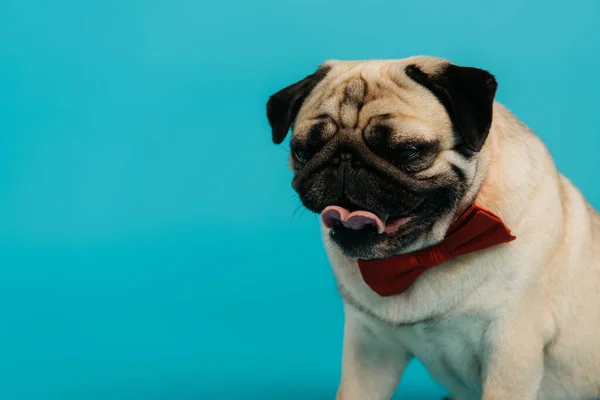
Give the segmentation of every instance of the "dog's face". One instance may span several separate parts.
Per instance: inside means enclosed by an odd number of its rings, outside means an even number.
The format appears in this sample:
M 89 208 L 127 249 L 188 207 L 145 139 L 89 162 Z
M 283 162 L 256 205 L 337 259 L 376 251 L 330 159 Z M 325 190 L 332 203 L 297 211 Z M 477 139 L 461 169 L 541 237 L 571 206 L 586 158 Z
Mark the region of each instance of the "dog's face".
M 479 69 L 455 66 L 444 60 L 430 57 L 414 57 L 392 61 L 326 62 L 314 73 L 272 95 L 267 105 L 267 115 L 272 128 L 273 142 L 281 143 L 292 126 L 291 163 L 294 172 L 293 187 L 306 208 L 320 214 L 332 240 L 346 256 L 366 259 L 387 257 L 404 251 L 430 234 L 435 224 L 446 220 L 448 225 L 462 199 L 470 192 L 477 166 L 477 159 L 490 129 L 496 81 L 488 72 Z

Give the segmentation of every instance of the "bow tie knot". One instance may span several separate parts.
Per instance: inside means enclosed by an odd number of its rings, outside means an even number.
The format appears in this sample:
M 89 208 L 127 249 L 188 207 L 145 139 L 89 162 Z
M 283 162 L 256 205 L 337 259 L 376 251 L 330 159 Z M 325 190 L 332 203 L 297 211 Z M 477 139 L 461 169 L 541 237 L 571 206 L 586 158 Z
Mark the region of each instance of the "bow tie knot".
M 434 267 L 443 263 L 453 258 L 442 242 L 437 246 L 433 246 L 430 250 L 417 253 L 416 256 L 418 259 L 420 264 L 423 268 L 428 269 Z

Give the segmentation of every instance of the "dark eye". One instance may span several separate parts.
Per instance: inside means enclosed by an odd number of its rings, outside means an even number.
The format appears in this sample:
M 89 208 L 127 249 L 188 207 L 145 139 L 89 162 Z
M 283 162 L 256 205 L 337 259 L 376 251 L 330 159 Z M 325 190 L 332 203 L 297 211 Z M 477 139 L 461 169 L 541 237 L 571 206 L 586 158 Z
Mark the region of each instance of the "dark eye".
M 312 152 L 306 150 L 302 150 L 296 149 L 297 150 L 293 150 L 292 154 L 294 159 L 298 162 L 302 164 L 304 164 L 308 161 L 309 161 L 313 154 Z
M 398 150 L 396 154 L 403 159 L 408 160 L 413 158 L 419 154 L 419 150 L 417 147 L 413 146 L 408 146 Z

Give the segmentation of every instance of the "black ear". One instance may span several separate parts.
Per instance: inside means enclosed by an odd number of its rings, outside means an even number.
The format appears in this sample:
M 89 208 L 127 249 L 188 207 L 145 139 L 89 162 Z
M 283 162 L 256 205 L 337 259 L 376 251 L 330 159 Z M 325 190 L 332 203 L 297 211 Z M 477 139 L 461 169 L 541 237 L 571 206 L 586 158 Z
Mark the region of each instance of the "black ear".
M 463 144 L 472 152 L 480 151 L 487 138 L 491 126 L 493 110 L 493 103 L 497 87 L 497 83 L 493 75 L 486 71 L 470 67 L 463 67 L 450 64 L 440 72 L 434 75 L 425 74 L 418 66 L 411 64 L 405 70 L 407 75 L 412 79 L 425 87 L 434 94 L 445 108 L 456 130 L 460 135 Z
M 270 97 L 267 103 L 267 117 L 272 130 L 272 139 L 275 144 L 280 144 L 285 138 L 300 109 L 301 105 L 314 88 L 326 75 L 329 71 L 331 67 L 321 67 L 316 72 L 293 84 L 282 89 Z

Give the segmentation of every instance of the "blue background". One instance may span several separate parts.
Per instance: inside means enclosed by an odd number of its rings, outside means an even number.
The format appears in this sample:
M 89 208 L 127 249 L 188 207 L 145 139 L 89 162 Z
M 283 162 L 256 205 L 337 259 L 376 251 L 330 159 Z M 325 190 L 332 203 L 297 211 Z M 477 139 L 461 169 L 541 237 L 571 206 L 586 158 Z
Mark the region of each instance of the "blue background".
M 500 82 L 498 97 L 546 141 L 561 170 L 578 185 L 595 207 L 600 204 L 597 173 L 600 138 L 598 127 L 600 8 L 599 1 L 370 1 L 263 0 L 249 1 L 135 0 L 71 1 L 1 0 L 0 5 L 0 398 L 4 400 L 83 399 L 333 399 L 339 377 L 342 330 L 341 304 L 320 241 L 317 218 L 297 210 L 299 203 L 290 186 L 286 146 L 272 146 L 264 106 L 268 95 L 310 73 L 325 59 L 399 58 L 416 54 L 435 55 L 490 70 Z M 439 399 L 445 392 L 432 382 L 417 362 L 412 364 L 401 386 L 408 399 Z

